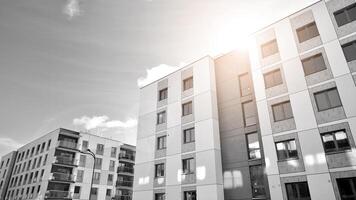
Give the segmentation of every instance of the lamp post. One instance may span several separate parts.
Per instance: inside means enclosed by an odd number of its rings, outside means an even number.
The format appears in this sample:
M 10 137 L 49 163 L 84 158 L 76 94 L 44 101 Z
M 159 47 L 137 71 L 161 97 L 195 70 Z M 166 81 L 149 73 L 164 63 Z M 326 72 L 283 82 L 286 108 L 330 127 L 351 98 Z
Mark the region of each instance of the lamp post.
M 91 155 L 93 158 L 93 165 L 92 174 L 91 183 L 89 196 L 89 200 L 91 199 L 92 190 L 93 184 L 94 173 L 95 167 L 95 163 L 96 157 L 94 153 L 89 149 L 86 149 L 86 152 L 81 151 L 83 152 L 80 153 Z

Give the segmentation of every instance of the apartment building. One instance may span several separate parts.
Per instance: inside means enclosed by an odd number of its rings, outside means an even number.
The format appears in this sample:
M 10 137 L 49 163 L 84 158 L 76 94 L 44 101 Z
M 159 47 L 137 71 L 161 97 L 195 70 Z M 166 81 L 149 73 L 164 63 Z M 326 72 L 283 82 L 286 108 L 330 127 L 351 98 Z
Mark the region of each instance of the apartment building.
M 256 32 L 249 39 L 250 43 L 247 51 L 236 51 L 214 58 L 206 56 L 140 89 L 140 104 L 133 200 L 197 200 L 237 200 L 253 199 L 292 200 L 339 200 L 356 199 L 356 152 L 355 148 L 356 126 L 356 0 L 321 0 Z
M 90 194 L 90 200 L 108 200 L 114 198 L 121 200 L 131 200 L 130 194 L 120 194 L 120 190 L 117 186 L 117 182 L 120 178 L 119 169 L 121 162 L 134 162 L 135 152 L 134 147 L 115 140 L 101 137 L 87 133 L 78 132 L 66 129 L 59 128 L 23 146 L 13 153 L 8 154 L 2 157 L 1 162 L 5 165 L 0 170 L 5 175 L 1 176 L 0 182 L 6 183 L 1 190 L 3 195 L 1 199 L 8 200 L 43 199 L 89 199 Z M 128 149 L 128 154 L 132 156 L 122 160 L 120 151 Z M 90 191 L 91 182 L 93 179 L 93 187 Z M 127 190 L 131 190 L 128 186 Z M 92 152 L 93 156 L 89 154 Z

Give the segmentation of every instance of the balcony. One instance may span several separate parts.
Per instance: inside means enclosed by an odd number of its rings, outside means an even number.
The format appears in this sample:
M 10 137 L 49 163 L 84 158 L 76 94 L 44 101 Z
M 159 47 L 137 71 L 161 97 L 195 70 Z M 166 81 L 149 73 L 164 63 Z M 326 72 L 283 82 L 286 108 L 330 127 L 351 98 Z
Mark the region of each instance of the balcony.
M 68 191 L 51 190 L 50 190 L 48 191 L 47 191 L 45 195 L 45 199 L 71 199 L 72 197 L 71 193 Z
M 55 161 L 56 164 L 66 165 L 75 166 L 77 165 L 77 161 L 73 158 L 72 157 L 60 156 L 56 156 Z
M 119 155 L 119 159 L 123 159 L 131 161 L 135 161 L 135 155 L 131 154 L 124 153 L 126 154 L 120 153 Z
M 119 168 L 118 166 L 117 173 L 123 173 L 134 174 L 134 168 L 132 167 L 124 167 L 120 166 Z
M 116 181 L 116 187 L 131 187 L 129 188 L 133 187 L 133 181 Z
M 60 140 L 59 142 L 58 140 L 57 147 L 68 149 L 74 150 L 78 150 L 78 144 L 74 142 L 70 141 Z
M 123 195 L 121 196 L 116 196 L 112 199 L 115 200 L 132 200 L 132 197 L 127 195 Z
M 50 179 L 51 181 L 66 182 L 74 182 L 74 176 L 72 174 L 68 174 L 55 172 L 53 174 L 52 172 L 52 177 Z

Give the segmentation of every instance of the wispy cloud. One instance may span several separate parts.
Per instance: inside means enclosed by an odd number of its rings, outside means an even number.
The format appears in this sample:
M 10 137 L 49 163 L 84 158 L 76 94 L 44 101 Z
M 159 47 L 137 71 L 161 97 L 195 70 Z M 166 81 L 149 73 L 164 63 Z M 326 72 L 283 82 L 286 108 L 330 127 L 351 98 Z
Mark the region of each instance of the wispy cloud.
M 9 138 L 0 138 L 0 146 L 4 146 L 12 149 L 16 149 L 20 147 L 21 145 L 22 147 L 22 144 L 13 139 Z
M 137 83 L 139 87 L 142 87 L 159 79 L 178 69 L 180 67 L 175 66 L 171 66 L 166 64 L 161 64 L 157 66 L 146 70 L 146 74 L 145 77 L 142 77 L 138 78 Z M 184 64 L 185 63 L 181 63 L 180 66 L 183 66 Z
M 102 116 L 92 116 L 94 117 L 82 116 L 83 117 L 73 119 L 73 124 L 77 126 L 81 126 L 85 128 L 86 130 L 90 130 L 98 128 L 131 128 L 136 126 L 137 124 L 137 120 L 132 118 L 127 119 L 126 121 L 114 120 L 110 120 L 108 116 L 104 115 Z
M 67 2 L 63 10 L 63 13 L 68 16 L 68 19 L 72 19 L 74 17 L 80 16 L 83 12 L 80 7 L 80 3 L 79 0 L 67 0 Z

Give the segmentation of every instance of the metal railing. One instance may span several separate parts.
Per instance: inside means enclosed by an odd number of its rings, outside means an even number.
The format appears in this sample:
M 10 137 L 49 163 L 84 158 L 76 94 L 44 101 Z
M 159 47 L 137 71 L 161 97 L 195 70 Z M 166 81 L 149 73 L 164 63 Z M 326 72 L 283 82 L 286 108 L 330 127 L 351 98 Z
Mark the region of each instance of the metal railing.
M 74 142 L 70 141 L 61 140 L 59 141 L 58 142 L 58 147 L 60 147 L 72 149 L 78 149 L 78 144 Z
M 116 181 L 116 187 L 123 186 L 128 187 L 132 187 L 133 185 L 133 181 Z
M 128 173 L 133 174 L 134 172 L 134 168 L 132 167 L 124 167 L 120 166 L 119 168 L 118 166 L 117 172 L 120 173 Z
M 133 161 L 135 161 L 135 155 L 131 154 L 124 153 L 126 154 L 120 153 L 119 155 L 119 159 L 125 159 Z
M 48 190 L 45 195 L 45 198 L 71 198 L 72 196 L 72 194 L 68 191 L 51 190 Z
M 72 157 L 60 156 L 56 156 L 55 161 L 55 163 L 69 165 L 76 165 L 76 160 Z
M 73 182 L 74 182 L 74 176 L 72 174 L 68 174 L 56 172 L 53 172 L 52 175 L 51 180 L 58 181 Z
M 132 197 L 128 195 L 123 195 L 121 196 L 117 196 L 113 197 L 113 200 L 132 200 Z

